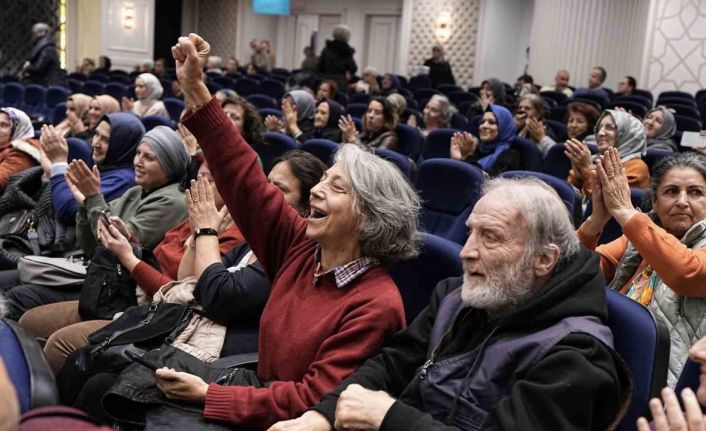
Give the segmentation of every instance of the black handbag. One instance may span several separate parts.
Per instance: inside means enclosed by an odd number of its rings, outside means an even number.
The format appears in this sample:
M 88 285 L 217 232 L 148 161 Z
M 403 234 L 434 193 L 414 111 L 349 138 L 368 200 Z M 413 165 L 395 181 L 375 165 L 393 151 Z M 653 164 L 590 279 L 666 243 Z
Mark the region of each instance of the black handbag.
M 124 311 L 130 307 L 137 305 L 136 285 L 129 272 L 120 263 L 114 253 L 99 244 L 95 250 L 86 272 L 86 278 L 81 289 L 79 300 L 79 314 L 83 320 L 93 320 L 97 319 L 112 320 L 116 313 Z M 151 251 L 137 246 L 133 246 L 133 251 L 138 258 L 145 261 L 158 270 L 159 266 Z
M 24 209 L 20 210 L 12 211 L 0 217 L 0 236 L 11 235 L 22 235 L 27 233 L 30 229 L 34 229 L 36 225 L 36 217 L 33 210 Z
M 22 257 L 32 254 L 36 254 L 39 248 L 35 238 L 34 242 L 20 235 L 11 234 L 1 237 L 0 238 L 0 270 L 6 270 L 17 269 L 19 261 Z

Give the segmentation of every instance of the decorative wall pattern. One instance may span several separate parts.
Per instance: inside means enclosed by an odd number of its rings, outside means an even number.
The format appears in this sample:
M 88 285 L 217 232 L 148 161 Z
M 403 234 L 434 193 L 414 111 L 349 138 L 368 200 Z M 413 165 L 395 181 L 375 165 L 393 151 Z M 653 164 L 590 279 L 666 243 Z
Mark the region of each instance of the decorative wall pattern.
M 237 42 L 236 32 L 236 28 L 238 12 L 238 4 L 240 0 L 208 0 L 206 1 L 199 1 L 198 20 L 197 30 L 211 45 L 211 51 L 213 55 L 221 56 L 224 61 L 231 55 L 235 55 Z
M 700 89 L 706 88 L 706 46 L 704 42 L 706 35 L 706 0 L 655 0 L 656 4 L 650 44 L 648 46 L 647 61 L 644 77 L 648 88 L 656 95 L 661 91 L 678 90 L 694 93 Z
M 431 47 L 436 44 L 435 31 L 437 17 L 444 11 L 448 11 L 450 15 L 450 26 L 451 34 L 449 39 L 446 43 L 442 44 L 446 52 L 445 58 L 450 62 L 457 84 L 465 88 L 471 85 L 474 75 L 480 0 L 414 0 L 412 11 L 412 19 L 409 56 L 407 66 L 410 74 L 415 72 L 416 67 L 423 64 L 425 60 L 431 57 Z
M 553 83 L 557 69 L 565 68 L 569 70 L 571 75 L 570 84 L 585 88 L 592 66 L 601 65 L 606 68 L 608 76 L 604 85 L 609 88 L 615 88 L 620 78 L 625 75 L 640 76 L 647 29 L 650 2 L 642 0 L 595 0 L 591 1 L 577 0 L 535 0 L 532 29 L 530 65 L 529 72 L 539 84 Z M 638 87 L 643 87 L 644 83 L 638 82 Z

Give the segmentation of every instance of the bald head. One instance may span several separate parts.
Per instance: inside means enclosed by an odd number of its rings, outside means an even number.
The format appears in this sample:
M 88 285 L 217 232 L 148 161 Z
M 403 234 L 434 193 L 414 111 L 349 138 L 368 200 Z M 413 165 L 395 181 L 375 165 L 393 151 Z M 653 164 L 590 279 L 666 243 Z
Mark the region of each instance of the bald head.
M 561 91 L 568 87 L 569 83 L 570 76 L 569 75 L 569 71 L 565 69 L 560 69 L 557 73 L 555 77 L 555 85 L 556 91 Z

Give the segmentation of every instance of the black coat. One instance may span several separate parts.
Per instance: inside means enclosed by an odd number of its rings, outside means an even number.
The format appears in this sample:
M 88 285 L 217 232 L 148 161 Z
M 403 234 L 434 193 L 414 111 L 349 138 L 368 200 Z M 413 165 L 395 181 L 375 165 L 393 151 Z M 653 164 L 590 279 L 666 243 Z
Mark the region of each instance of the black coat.
M 42 85 L 55 85 L 61 82 L 61 74 L 58 50 L 51 36 L 45 36 L 35 42 L 29 59 L 30 65 L 26 70 L 29 80 L 34 83 Z
M 347 81 L 345 77 L 347 71 L 352 76 L 357 72 L 358 68 L 353 57 L 355 50 L 348 43 L 337 40 L 328 40 L 325 47 L 322 51 L 318 61 L 317 71 L 322 74 L 328 79 L 336 80 L 339 87 L 339 91 L 345 91 L 347 86 Z

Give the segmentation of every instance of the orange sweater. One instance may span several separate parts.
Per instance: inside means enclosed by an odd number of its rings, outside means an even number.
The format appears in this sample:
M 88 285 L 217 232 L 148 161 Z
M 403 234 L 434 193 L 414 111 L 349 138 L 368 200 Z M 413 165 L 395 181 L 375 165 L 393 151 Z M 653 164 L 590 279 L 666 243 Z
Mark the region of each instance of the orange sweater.
M 578 229 L 577 233 L 582 244 L 589 249 L 594 250 L 599 254 L 601 268 L 608 283 L 613 279 L 617 267 L 626 249 L 628 241 L 632 243 L 643 258 L 641 263 L 635 272 L 620 289 L 620 293 L 625 293 L 632 284 L 635 277 L 649 264 L 657 273 L 664 283 L 672 289 L 676 294 L 688 297 L 701 297 L 706 296 L 706 248 L 690 249 L 677 238 L 657 225 L 645 214 L 640 213 L 632 217 L 623 227 L 623 236 L 609 243 L 597 247 L 598 236 L 594 237 L 588 237 L 583 233 L 582 226 Z
M 649 170 L 646 164 L 640 159 L 631 159 L 623 164 L 630 188 L 639 188 L 644 189 L 649 186 Z M 591 177 L 596 174 L 592 169 L 588 178 L 578 179 L 572 169 L 569 173 L 568 182 L 582 191 L 584 197 L 588 197 L 592 195 Z

